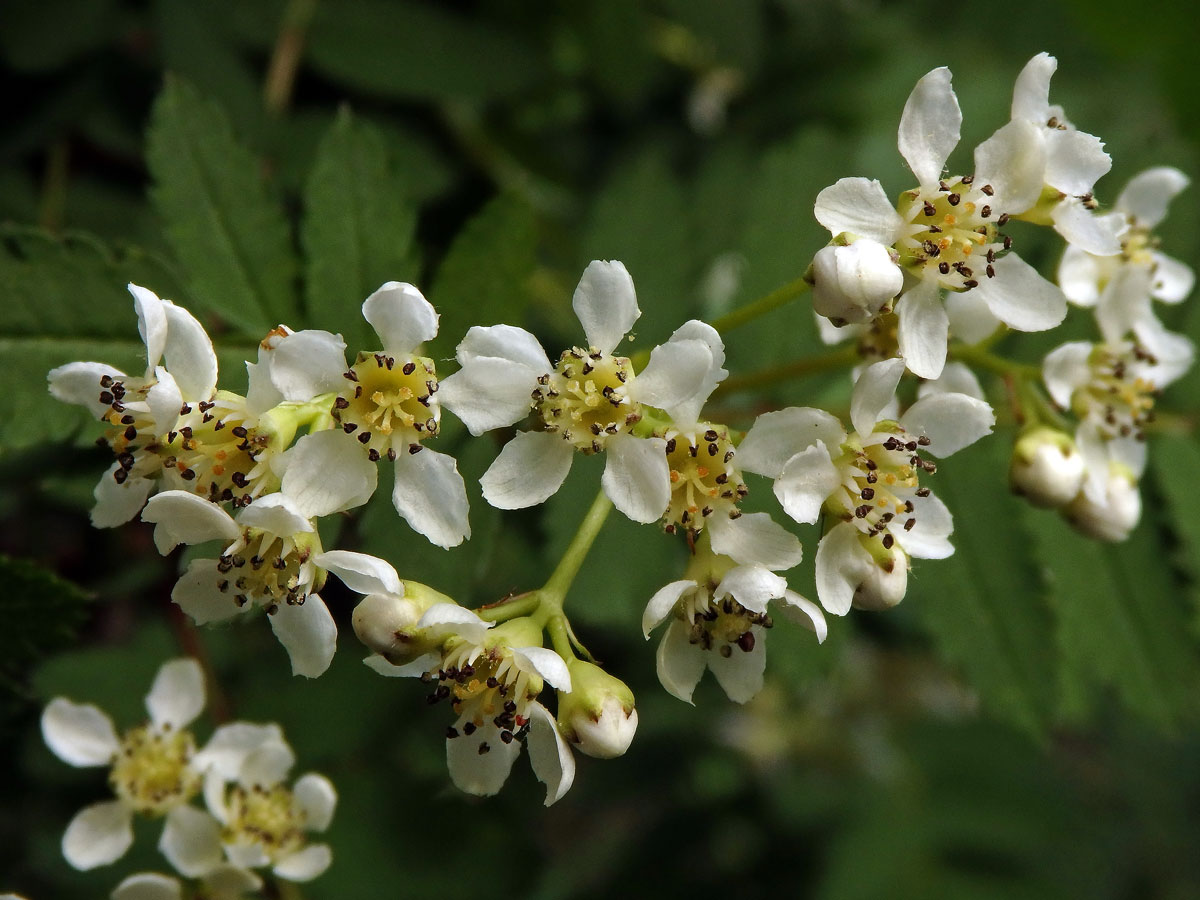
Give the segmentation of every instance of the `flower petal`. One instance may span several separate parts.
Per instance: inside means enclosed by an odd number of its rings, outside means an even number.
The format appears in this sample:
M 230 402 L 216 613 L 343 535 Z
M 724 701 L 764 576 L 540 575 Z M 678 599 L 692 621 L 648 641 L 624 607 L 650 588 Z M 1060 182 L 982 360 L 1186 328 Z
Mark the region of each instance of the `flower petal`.
M 472 644 L 479 644 L 484 640 L 486 631 L 495 624 L 485 621 L 472 611 L 453 603 L 436 603 L 427 610 L 418 623 L 418 628 L 434 630 L 438 634 L 457 635 L 462 637 Z
M 782 609 L 787 618 L 802 625 L 815 633 L 819 643 L 823 643 L 827 636 L 828 631 L 826 621 L 820 607 L 793 591 L 789 590 L 784 593 Z
M 96 706 L 89 704 L 78 704 L 60 697 L 52 700 L 47 706 L 41 718 L 41 728 L 43 739 L 50 750 L 63 761 L 77 767 L 107 766 L 119 750 L 120 744 L 111 719 Z
M 478 796 L 491 796 L 499 792 L 507 778 L 522 746 L 521 741 L 515 740 L 505 743 L 500 739 L 500 730 L 491 720 L 486 722 L 469 736 L 462 734 L 446 740 L 446 756 L 449 775 L 456 787 L 467 793 Z M 480 752 L 485 745 L 488 750 Z
M 912 518 L 916 520 L 911 530 L 903 530 L 900 519 L 894 520 L 894 528 L 888 529 L 894 534 L 897 543 L 912 557 L 926 559 L 940 559 L 952 556 L 954 549 L 948 538 L 954 528 L 950 511 L 940 499 L 933 495 L 925 497 L 916 496 L 910 499 L 914 506 Z
M 438 400 L 465 424 L 473 435 L 478 436 L 487 431 L 515 424 L 528 415 L 532 404 L 531 392 L 537 387 L 537 379 L 545 370 L 536 370 L 518 362 L 494 357 L 480 357 L 468 361 L 460 371 L 439 382 Z
M 944 393 L 958 393 L 981 400 L 986 400 L 978 378 L 966 364 L 955 361 L 946 364 L 940 377 L 934 380 L 924 381 L 918 386 L 918 398 Z
M 737 449 L 736 462 L 743 470 L 774 478 L 779 477 L 788 461 L 798 452 L 819 442 L 836 451 L 846 439 L 846 433 L 838 419 L 824 410 L 804 407 L 793 407 L 778 411 L 765 413 L 757 418 Z
M 672 340 L 653 348 L 649 362 L 643 371 L 637 374 L 632 385 L 631 394 L 637 401 L 668 411 L 678 423 L 690 424 L 698 414 L 706 394 L 698 405 L 689 402 L 710 385 L 713 366 L 712 351 L 706 342 L 699 340 L 682 340 Z M 695 406 L 695 415 L 683 416 L 678 408 L 684 405 L 690 407 Z
M 514 648 L 512 652 L 519 668 L 537 673 L 548 685 L 566 693 L 571 692 L 571 680 L 569 670 L 561 656 L 551 648 L 532 647 Z
M 1012 215 L 1024 213 L 1036 204 L 1043 190 L 1046 161 L 1045 143 L 1038 127 L 1023 119 L 1014 119 L 999 129 L 974 150 L 976 184 L 992 184 L 994 192 L 991 200 L 995 208 Z
M 374 653 L 363 660 L 364 664 L 373 671 L 385 677 L 420 677 L 431 671 L 436 671 L 441 661 L 441 654 L 429 653 L 403 665 L 394 665 L 381 655 Z
M 437 336 L 439 316 L 433 307 L 416 287 L 410 284 L 388 281 L 367 298 L 362 305 L 362 314 L 379 336 L 386 351 L 401 356 L 410 354 L 421 344 Z
M 1115 343 L 1124 339 L 1137 322 L 1152 318 L 1150 297 L 1152 273 L 1148 268 L 1125 265 L 1119 267 L 1101 294 L 1095 312 L 1097 323 L 1106 341 Z
M 174 587 L 171 598 L 198 626 L 230 618 L 242 611 L 232 595 L 221 592 L 217 584 L 223 577 L 217 567 L 217 561 L 212 559 L 193 559 Z
M 803 554 L 800 542 L 792 533 L 771 519 L 768 513 L 749 513 L 734 519 L 715 517 L 709 525 L 711 545 L 714 552 L 727 556 L 744 565 L 758 565 L 774 571 L 786 570 L 800 563 Z
M 143 507 L 155 483 L 152 479 L 137 477 L 129 477 L 122 483 L 118 483 L 114 476 L 120 467 L 120 463 L 114 463 L 97 483 L 93 493 L 96 503 L 91 512 L 90 519 L 92 526 L 96 528 L 113 528 L 132 520 Z
M 656 627 L 669 615 L 684 592 L 697 587 L 696 582 L 689 580 L 679 580 L 668 584 L 658 590 L 650 599 L 644 611 L 642 619 L 642 628 L 645 639 L 649 639 L 651 630 Z
M 1141 227 L 1152 228 L 1165 218 L 1170 201 L 1189 184 L 1189 179 L 1181 170 L 1164 166 L 1147 169 L 1131 179 L 1116 201 L 1115 207 L 1132 216 Z
M 519 364 L 533 371 L 535 375 L 552 372 L 553 367 L 540 343 L 530 332 L 518 327 L 501 324 L 492 326 L 472 326 L 456 349 L 456 358 L 463 367 L 480 358 L 497 358 Z
M 949 155 L 959 141 L 962 114 L 951 84 L 951 74 L 948 68 L 940 67 L 928 73 L 917 82 L 904 107 L 898 133 L 898 144 L 900 152 L 924 189 L 936 188 Z
M 727 658 L 719 653 L 708 652 L 706 659 L 707 665 L 730 700 L 739 703 L 746 703 L 762 689 L 766 660 L 766 651 L 765 647 L 767 631 L 759 626 L 752 626 L 750 632 L 754 639 L 751 651 L 745 651 L 735 645 Z
M 896 309 L 898 317 L 898 341 L 899 351 L 910 371 L 923 378 L 939 378 L 946 357 L 948 341 L 949 318 L 939 296 L 940 292 L 936 281 L 924 279 L 901 296 Z
M 119 370 L 105 363 L 93 362 L 73 362 L 53 369 L 48 373 L 48 389 L 52 396 L 59 401 L 82 406 L 88 410 L 94 418 L 100 418 L 111 408 L 111 404 L 101 402 L 99 398 L 103 389 L 100 385 L 100 379 L 106 375 L 120 381 L 128 377 Z
M 222 861 L 224 856 L 221 844 L 221 824 L 210 814 L 185 804 L 174 808 L 168 812 L 163 832 L 157 847 L 178 872 L 190 878 L 201 877 Z
M 238 516 L 237 524 L 261 529 L 279 536 L 288 536 L 304 533 L 312 533 L 315 529 L 310 519 L 302 514 L 288 495 L 277 492 L 259 498 L 250 506 L 243 509 Z
M 178 421 L 183 403 L 183 395 L 175 378 L 164 367 L 160 366 L 155 369 L 155 382 L 146 393 L 146 401 L 154 420 L 156 433 L 160 435 L 172 430 Z
M 134 299 L 135 310 L 138 318 L 138 330 L 147 351 L 147 372 L 151 372 L 161 360 L 167 340 L 168 323 L 165 308 L 166 304 L 153 292 L 140 286 L 130 283 L 127 287 Z
M 146 700 L 146 707 L 152 723 L 157 727 L 168 726 L 176 731 L 192 723 L 204 708 L 206 697 L 204 674 L 198 662 L 190 657 L 165 662 L 159 669 Z
M 315 844 L 306 846 L 301 850 L 286 856 L 275 865 L 272 870 L 275 875 L 282 879 L 295 882 L 304 882 L 314 879 L 325 872 L 332 863 L 332 850 L 327 844 Z
M 306 830 L 320 832 L 325 831 L 330 825 L 337 803 L 337 793 L 329 779 L 317 773 L 310 773 L 303 776 L 295 782 L 292 791 L 295 802 L 304 815 Z
M 271 339 L 266 357 L 267 368 L 271 383 L 286 401 L 308 402 L 318 395 L 339 390 L 345 383 L 346 362 L 345 355 L 346 345 L 341 335 L 319 330 L 306 330 Z
M 1056 348 L 1047 354 L 1043 363 L 1043 379 L 1052 398 L 1061 409 L 1069 409 L 1071 405 L 1071 397 L 1076 389 L 1088 383 L 1092 377 L 1088 360 L 1094 346 L 1087 342 L 1069 342 Z
M 124 855 L 133 842 L 132 811 L 119 800 L 96 803 L 81 810 L 69 823 L 62 840 L 62 852 L 68 863 L 76 869 L 84 871 L 112 863 Z
M 919 400 L 902 416 L 901 422 L 906 430 L 913 434 L 929 436 L 930 443 L 926 450 L 936 457 L 946 457 L 990 434 L 995 423 L 995 415 L 989 404 L 982 400 L 959 393 L 933 393 Z
M 1013 119 L 1023 119 L 1043 126 L 1049 117 L 1049 84 L 1057 66 L 1056 58 L 1043 51 L 1034 57 L 1023 68 L 1015 81 L 1011 111 Z
M 481 479 L 484 499 L 494 507 L 502 509 L 518 509 L 541 504 L 558 490 L 569 472 L 574 456 L 574 447 L 556 434 L 545 432 L 519 432 L 503 449 Z
M 287 453 L 288 461 L 281 483 L 281 491 L 291 499 L 297 511 L 304 517 L 326 516 L 362 505 L 372 496 L 377 485 L 377 468 L 350 437 L 337 428 L 303 435 Z
M 1069 245 L 1064 250 L 1057 274 L 1057 281 L 1069 301 L 1081 306 L 1093 306 L 1099 298 L 1101 277 L 1100 260 L 1078 247 Z M 1118 228 L 1124 216 L 1117 215 L 1109 216 Z
M 1066 316 L 1066 299 L 1061 290 L 1041 276 L 1038 271 L 1011 252 L 994 263 L 995 277 L 983 279 L 974 290 L 978 292 L 993 314 L 1003 322 L 1016 330 L 1029 332 L 1044 331 L 1059 325 Z
M 316 593 L 308 595 L 304 602 L 297 604 L 282 604 L 268 617 L 274 632 L 289 655 L 293 675 L 315 678 L 325 672 L 331 662 L 336 648 L 337 627 L 328 608 Z
M 815 218 L 836 237 L 844 233 L 871 239 L 886 247 L 894 244 L 900 235 L 904 222 L 889 199 L 880 182 L 860 177 L 843 178 L 820 192 L 815 201 Z
M 979 295 L 976 290 L 961 292 L 948 292 L 944 301 L 949 323 L 949 333 L 955 338 L 969 344 L 976 344 L 991 336 L 1001 325 L 1001 321 L 995 317 Z
M 162 492 L 150 498 L 142 512 L 142 521 L 155 524 L 154 541 L 159 553 L 166 556 L 180 544 L 194 545 L 217 539 L 232 541 L 238 537 L 240 529 L 231 516 L 221 507 L 204 498 L 183 490 L 172 490 Z
M 238 783 L 245 788 L 263 787 L 268 788 L 280 783 L 285 779 L 295 761 L 295 754 L 284 740 L 272 740 L 263 743 L 248 754 L 243 761 L 238 773 Z
M 268 743 L 281 743 L 283 739 L 282 729 L 275 723 L 261 724 L 242 722 L 233 722 L 218 727 L 207 743 L 193 758 L 194 768 L 213 771 L 219 780 L 228 781 L 236 779 L 245 759 L 257 748 Z
M 690 643 L 687 625 L 682 621 L 673 617 L 659 644 L 656 653 L 656 670 L 661 684 L 672 696 L 691 704 L 694 691 L 706 667 L 706 652 L 698 645 Z
M 531 765 L 535 775 L 548 788 L 544 806 L 550 806 L 562 797 L 572 785 L 575 772 L 575 764 L 572 752 L 560 733 L 554 718 L 540 703 L 534 702 L 529 707 L 531 725 L 527 740 Z
M 893 358 L 874 363 L 860 373 L 854 387 L 851 400 L 851 420 L 858 434 L 865 437 L 873 433 L 882 412 L 892 400 L 901 377 L 905 369 L 905 359 Z
M 1154 262 L 1154 271 L 1152 287 L 1152 297 L 1167 303 L 1179 303 L 1190 295 L 1195 283 L 1195 274 L 1191 267 L 1178 260 L 1155 251 L 1152 255 Z
M 185 399 L 191 401 L 208 400 L 216 389 L 218 364 L 211 340 L 198 320 L 185 309 L 170 303 L 164 303 L 164 310 L 168 324 L 165 344 L 163 351 L 167 365 Z
M 386 561 L 367 554 L 341 550 L 323 552 L 313 559 L 316 565 L 336 575 L 351 590 L 364 595 L 381 594 L 399 597 L 404 595 L 403 586 L 395 569 Z
M 610 353 L 630 330 L 641 313 L 637 303 L 633 281 L 622 262 L 595 260 L 587 266 L 573 296 L 572 307 L 584 329 L 589 345 L 604 354 Z
M 840 523 L 823 536 L 818 546 L 815 560 L 817 592 L 821 606 L 829 613 L 835 615 L 845 615 L 851 607 L 855 591 L 866 576 L 871 565 L 870 558 L 860 545 L 858 531 L 851 523 Z
M 815 523 L 820 516 L 823 503 L 841 484 L 841 474 L 833 463 L 824 443 L 817 443 L 794 455 L 774 483 L 774 492 L 786 513 L 796 522 L 808 524 Z
M 1121 242 L 1118 232 L 1123 227 L 1119 217 L 1108 215 L 1098 215 L 1086 208 L 1082 202 L 1074 198 L 1067 198 L 1058 203 L 1051 211 L 1051 217 L 1056 231 L 1073 246 L 1096 256 L 1112 256 L 1121 252 Z
M 431 543 L 444 548 L 456 546 L 471 534 L 468 515 L 469 507 L 465 486 L 454 457 L 425 448 L 415 454 L 402 452 L 395 461 L 395 481 L 392 497 L 395 508 L 414 530 L 429 539 Z
M 1082 196 L 1091 192 L 1097 180 L 1109 171 L 1112 165 L 1111 157 L 1104 149 L 1104 144 L 1098 137 L 1072 128 L 1064 130 L 1050 129 L 1045 132 L 1047 155 L 1045 174 L 1045 183 L 1056 190 L 1071 196 Z
M 660 438 L 639 438 L 629 434 L 618 434 L 609 438 L 606 445 L 607 460 L 602 479 L 603 490 L 617 509 L 634 521 L 642 523 L 654 522 L 662 517 L 670 503 L 670 476 L 666 453 L 666 441 Z
M 155 873 L 139 873 L 126 878 L 119 883 L 110 896 L 110 900 L 182 900 L 182 883 L 177 879 Z
M 727 572 L 713 593 L 718 598 L 731 596 L 742 606 L 754 612 L 765 613 L 770 600 L 782 597 L 787 588 L 787 580 L 759 566 L 751 565 L 739 565 Z

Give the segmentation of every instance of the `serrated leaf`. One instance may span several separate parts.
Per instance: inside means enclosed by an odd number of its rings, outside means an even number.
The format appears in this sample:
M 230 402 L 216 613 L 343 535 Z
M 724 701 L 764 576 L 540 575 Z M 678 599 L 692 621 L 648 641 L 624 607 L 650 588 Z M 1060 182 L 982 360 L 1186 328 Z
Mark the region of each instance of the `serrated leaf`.
M 410 252 L 417 214 L 408 197 L 401 177 L 390 167 L 384 142 L 376 128 L 355 119 L 347 109 L 342 111 L 324 136 L 305 189 L 306 208 L 302 235 L 307 259 L 306 286 L 308 324 L 344 335 L 351 352 L 377 348 L 378 340 L 361 316 L 361 303 L 386 281 L 413 281 L 418 275 Z
M 432 343 L 431 357 L 451 356 L 455 347 L 471 326 L 519 322 L 530 297 L 526 283 L 534 270 L 536 241 L 534 214 L 528 205 L 513 197 L 502 195 L 490 201 L 458 234 L 438 270 L 428 295 L 441 316 L 438 336 Z
M 1058 624 L 1057 641 L 1062 655 L 1061 684 L 1066 711 L 1073 716 L 1085 712 L 1098 684 L 1113 688 L 1130 710 L 1162 727 L 1169 727 L 1196 706 L 1198 669 L 1195 642 L 1188 628 L 1179 585 L 1163 561 L 1164 549 L 1149 522 L 1143 522 L 1125 542 L 1116 545 L 1100 544 L 1076 534 L 1057 517 L 1030 509 L 1023 517 L 1032 540 L 1034 556 L 1043 566 Z
M 1039 578 L 1024 532 L 1018 527 L 1022 503 L 1009 492 L 1006 482 L 1008 439 L 992 436 L 941 464 L 932 485 L 955 517 L 954 555 L 945 560 L 915 561 L 906 601 L 930 629 L 942 655 L 962 668 L 987 709 L 1036 736 L 1043 735 L 1056 709 L 1055 683 L 1057 652 L 1054 642 L 1054 622 L 1041 591 Z
M 235 139 L 225 112 L 184 81 L 170 75 L 154 106 L 148 134 L 147 160 L 154 182 L 151 197 L 165 224 L 170 244 L 186 270 L 189 286 L 196 301 L 251 337 L 258 338 L 277 323 L 301 324 L 294 291 L 296 264 L 287 223 L 280 205 L 271 197 L 261 177 L 259 160 Z
M 30 668 L 44 657 L 70 646 L 76 641 L 79 630 L 87 619 L 90 599 L 82 588 L 29 561 L 0 555 L 0 583 L 4 583 L 4 591 L 0 595 L 0 617 L 6 624 L 0 631 L 0 679 L 15 685 L 22 681 Z

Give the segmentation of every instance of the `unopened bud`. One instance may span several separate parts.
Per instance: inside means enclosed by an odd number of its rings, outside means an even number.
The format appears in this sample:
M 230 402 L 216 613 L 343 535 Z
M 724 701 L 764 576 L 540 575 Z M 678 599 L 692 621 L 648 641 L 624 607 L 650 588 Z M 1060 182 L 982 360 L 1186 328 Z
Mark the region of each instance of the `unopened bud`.
M 1086 492 L 1081 492 L 1062 512 L 1075 529 L 1093 539 L 1113 543 L 1125 540 L 1141 518 L 1141 499 L 1136 478 L 1127 468 L 1118 464 L 1112 464 L 1104 485 L 1104 496 L 1101 503 L 1089 498 Z
M 420 583 L 405 580 L 402 584 L 403 593 L 399 595 L 381 594 L 368 594 L 356 607 L 352 615 L 352 623 L 355 633 L 365 646 L 384 657 L 394 665 L 403 665 L 435 649 L 439 642 L 425 634 L 426 630 L 416 627 L 424 613 L 436 603 L 454 603 L 450 598 Z
M 888 248 L 873 240 L 859 239 L 846 246 L 830 245 L 817 252 L 808 275 L 813 285 L 813 305 L 816 312 L 837 324 L 859 323 L 869 321 L 884 311 L 903 287 L 903 272 L 892 258 Z
M 609 674 L 595 664 L 576 659 L 569 663 L 572 686 L 570 694 L 559 693 L 558 724 L 563 737 L 584 754 L 599 758 L 615 758 L 625 753 L 632 741 L 637 727 L 638 717 L 632 692 L 621 680 Z
M 907 576 L 909 561 L 907 554 L 897 546 L 885 549 L 877 538 L 871 538 L 863 541 L 875 545 L 870 548 L 874 563 L 855 591 L 853 602 L 855 608 L 871 611 L 883 611 L 893 607 L 903 600 L 907 589 Z
M 1015 444 L 1010 466 L 1010 483 L 1014 492 L 1025 497 L 1034 505 L 1045 508 L 1059 508 L 1071 502 L 1079 493 L 1085 473 L 1085 462 L 1071 436 L 1059 430 L 1044 426 L 1037 426 L 1023 433 Z

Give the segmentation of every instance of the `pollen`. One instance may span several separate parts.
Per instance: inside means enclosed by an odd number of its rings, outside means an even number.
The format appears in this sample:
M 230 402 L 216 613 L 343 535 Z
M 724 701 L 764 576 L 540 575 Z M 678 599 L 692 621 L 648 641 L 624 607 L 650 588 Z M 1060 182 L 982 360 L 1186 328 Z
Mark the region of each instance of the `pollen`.
M 440 422 L 440 405 L 436 397 L 438 383 L 433 360 L 421 357 L 397 357 L 382 353 L 360 352 L 354 366 L 345 373 L 346 385 L 335 399 L 331 414 L 343 431 L 359 442 L 373 461 L 385 456 L 394 460 L 399 453 L 419 451 L 423 440 L 438 433 Z
M 628 359 L 575 347 L 563 353 L 553 372 L 539 380 L 539 385 L 532 393 L 532 405 L 548 431 L 556 433 L 586 454 L 601 452 L 610 436 L 629 432 L 641 417 L 640 409 L 628 394 L 635 377 Z
M 703 424 L 690 431 L 669 430 L 662 435 L 667 440 L 666 451 L 671 483 L 671 501 L 662 521 L 667 531 L 672 533 L 681 526 L 694 534 L 703 530 L 707 520 L 714 516 L 738 516 L 737 505 L 748 492 L 735 461 L 736 451 L 725 426 Z
M 161 815 L 186 802 L 198 793 L 201 785 L 201 775 L 191 767 L 190 762 L 195 752 L 195 745 L 190 732 L 144 725 L 125 733 L 108 777 L 116 795 L 134 811 L 154 815 Z
M 227 798 L 229 813 L 227 823 L 222 832 L 222 842 L 229 845 L 246 844 L 257 845 L 272 861 L 277 861 L 302 849 L 307 841 L 304 834 L 306 818 L 290 790 L 282 785 L 245 787 L 238 784 L 230 789 Z

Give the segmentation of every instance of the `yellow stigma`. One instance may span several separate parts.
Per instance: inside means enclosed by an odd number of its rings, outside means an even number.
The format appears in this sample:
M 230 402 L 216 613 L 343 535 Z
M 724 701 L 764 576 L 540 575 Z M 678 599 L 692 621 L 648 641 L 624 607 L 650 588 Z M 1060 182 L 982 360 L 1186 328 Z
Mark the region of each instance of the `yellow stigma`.
M 628 359 L 600 353 L 593 349 L 572 348 L 562 354 L 553 373 L 539 377 L 539 385 L 532 393 L 533 405 L 549 431 L 558 433 L 586 454 L 601 452 L 609 436 L 630 431 L 641 416 L 636 404 L 628 396 L 634 375 Z
M 363 445 L 372 461 L 385 456 L 392 460 L 401 452 L 418 452 L 424 439 L 437 434 L 440 421 L 440 405 L 435 396 L 438 386 L 434 361 L 423 357 L 394 357 L 386 354 L 362 352 L 345 376 L 349 384 L 335 400 L 332 414 L 345 433 L 351 435 Z

